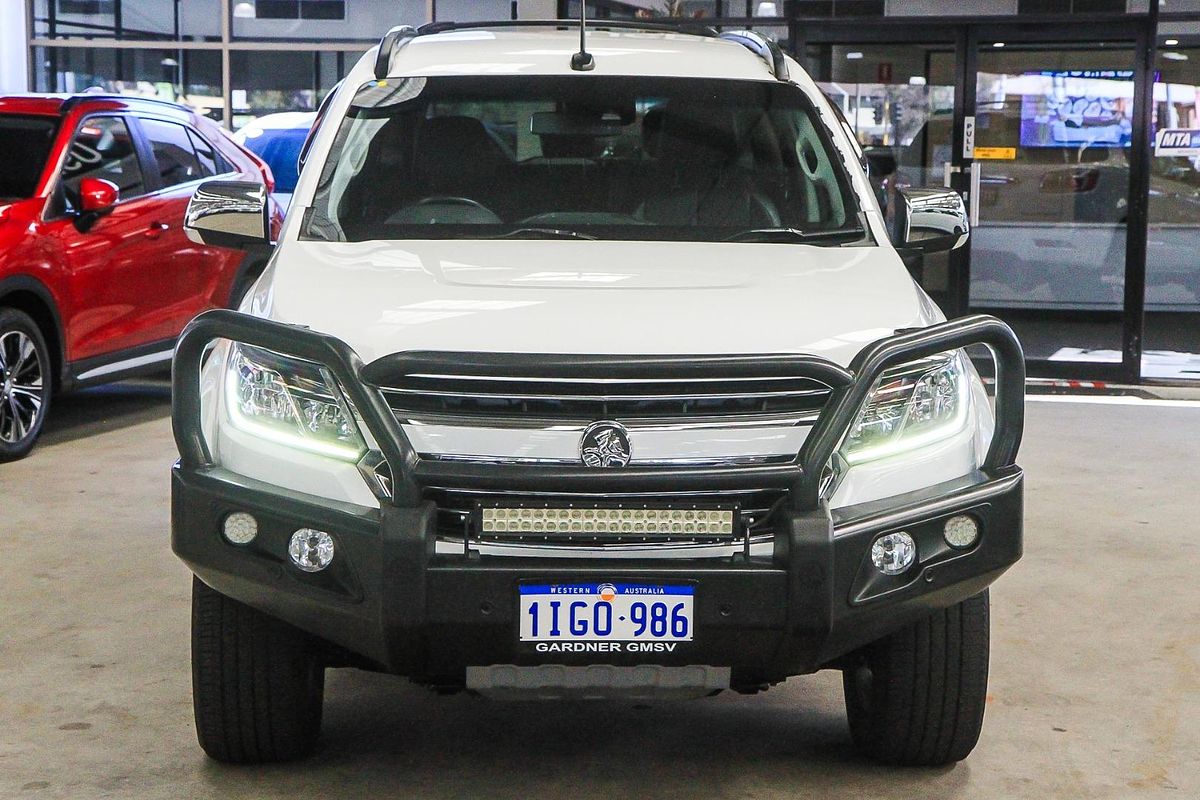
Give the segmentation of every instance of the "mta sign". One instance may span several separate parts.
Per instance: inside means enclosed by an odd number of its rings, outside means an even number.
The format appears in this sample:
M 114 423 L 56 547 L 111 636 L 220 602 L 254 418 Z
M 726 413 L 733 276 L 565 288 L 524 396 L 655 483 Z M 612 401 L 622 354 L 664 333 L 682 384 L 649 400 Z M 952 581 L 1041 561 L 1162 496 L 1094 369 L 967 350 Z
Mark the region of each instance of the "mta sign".
M 1155 156 L 1200 156 L 1200 129 L 1163 129 L 1158 132 L 1155 144 Z

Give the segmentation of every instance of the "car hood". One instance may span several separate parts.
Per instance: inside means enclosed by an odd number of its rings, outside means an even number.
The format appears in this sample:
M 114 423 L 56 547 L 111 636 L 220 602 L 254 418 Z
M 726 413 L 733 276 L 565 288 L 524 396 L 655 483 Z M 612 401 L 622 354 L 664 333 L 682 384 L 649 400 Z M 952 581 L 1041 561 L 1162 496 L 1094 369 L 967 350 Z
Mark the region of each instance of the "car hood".
M 624 355 L 809 353 L 846 365 L 863 346 L 900 328 L 925 326 L 942 319 L 940 312 L 914 283 L 890 247 L 825 247 L 791 244 L 569 241 L 449 241 L 346 243 L 290 241 L 283 244 L 252 302 L 252 313 L 334 335 L 348 343 L 367 362 L 391 353 L 415 350 Z

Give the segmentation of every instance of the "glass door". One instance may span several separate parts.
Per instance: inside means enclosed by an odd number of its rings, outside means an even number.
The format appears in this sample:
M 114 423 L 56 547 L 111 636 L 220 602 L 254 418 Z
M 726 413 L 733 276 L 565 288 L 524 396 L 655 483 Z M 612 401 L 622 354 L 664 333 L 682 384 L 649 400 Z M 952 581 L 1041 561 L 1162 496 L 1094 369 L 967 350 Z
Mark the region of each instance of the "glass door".
M 971 310 L 996 314 L 1011 324 L 1022 340 L 1033 372 L 1061 377 L 1077 375 L 1079 365 L 1092 365 L 1093 375 L 1122 369 L 1125 338 L 1125 291 L 1131 192 L 1131 151 L 1135 136 L 1135 43 L 1023 42 L 982 30 L 971 39 L 975 57 L 974 114 L 963 122 L 975 134 L 964 141 L 964 157 L 971 159 L 967 197 L 973 225 L 969 246 L 969 301 Z
M 1161 35 L 1156 49 L 1153 118 L 1155 133 L 1149 180 L 1148 229 L 1145 300 L 1145 347 L 1142 356 L 1142 378 L 1154 381 L 1200 381 L 1200 235 L 1200 35 Z

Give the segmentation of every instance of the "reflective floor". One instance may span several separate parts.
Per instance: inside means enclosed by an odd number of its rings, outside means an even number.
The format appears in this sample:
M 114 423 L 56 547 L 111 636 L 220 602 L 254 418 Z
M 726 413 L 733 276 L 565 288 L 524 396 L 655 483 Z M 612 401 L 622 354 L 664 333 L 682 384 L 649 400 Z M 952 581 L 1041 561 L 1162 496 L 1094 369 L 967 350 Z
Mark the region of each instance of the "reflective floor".
M 443 698 L 393 679 L 352 671 L 329 674 L 322 748 L 309 762 L 266 768 L 227 768 L 204 759 L 192 732 L 188 663 L 189 575 L 168 547 L 168 469 L 174 458 L 164 382 L 82 394 L 60 404 L 43 445 L 26 461 L 0 466 L 4 555 L 0 563 L 0 798 L 233 798 L 362 797 L 893 798 L 921 797 L 1121 800 L 1200 797 L 1200 586 L 1194 575 L 1200 544 L 1191 536 L 1200 507 L 1195 491 L 1200 405 L 1106 405 L 1032 401 L 1022 462 L 1028 471 L 1026 556 L 993 591 L 993 673 L 983 739 L 969 760 L 954 768 L 892 770 L 863 761 L 851 750 L 836 673 L 793 680 L 764 694 L 639 707 L 624 703 L 510 705 L 463 696 Z

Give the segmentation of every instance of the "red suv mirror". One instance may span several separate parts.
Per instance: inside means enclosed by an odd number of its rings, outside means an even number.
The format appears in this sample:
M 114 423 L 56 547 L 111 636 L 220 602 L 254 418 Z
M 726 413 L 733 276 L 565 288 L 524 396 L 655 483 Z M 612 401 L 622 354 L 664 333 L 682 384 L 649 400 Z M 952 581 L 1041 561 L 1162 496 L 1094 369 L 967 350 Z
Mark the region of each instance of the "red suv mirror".
M 102 213 L 108 211 L 119 201 L 119 187 L 110 181 L 96 178 L 83 178 L 80 183 L 79 188 L 81 211 L 85 213 Z

